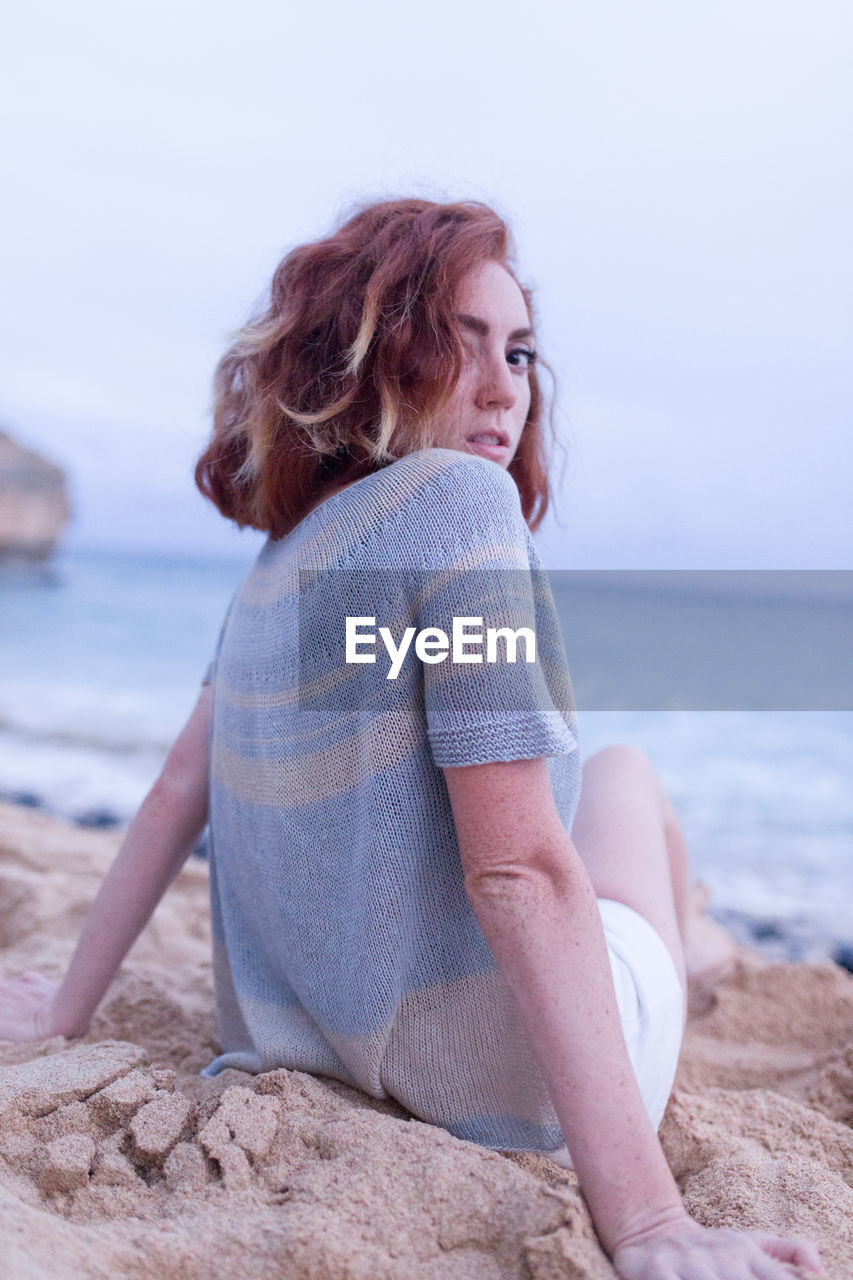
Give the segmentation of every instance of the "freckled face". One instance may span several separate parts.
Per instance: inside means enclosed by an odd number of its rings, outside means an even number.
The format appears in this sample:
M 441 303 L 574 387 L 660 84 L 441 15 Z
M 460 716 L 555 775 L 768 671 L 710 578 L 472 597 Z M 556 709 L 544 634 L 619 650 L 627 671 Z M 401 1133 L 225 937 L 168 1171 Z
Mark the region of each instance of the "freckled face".
M 461 374 L 437 427 L 436 445 L 478 454 L 508 468 L 516 452 L 530 406 L 529 371 L 535 359 L 530 318 L 521 290 L 507 270 L 496 262 L 485 261 L 461 280 L 454 302 L 454 312 L 466 352 Z

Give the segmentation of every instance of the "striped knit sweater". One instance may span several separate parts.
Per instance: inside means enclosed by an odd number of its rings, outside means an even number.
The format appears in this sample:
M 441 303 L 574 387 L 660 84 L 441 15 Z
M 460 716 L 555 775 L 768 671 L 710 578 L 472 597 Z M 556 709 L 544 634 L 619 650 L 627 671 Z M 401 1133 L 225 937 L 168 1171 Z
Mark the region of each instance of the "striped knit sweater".
M 569 831 L 579 799 L 580 767 L 571 684 L 553 600 L 509 473 L 490 460 L 438 447 L 411 453 L 321 502 L 282 540 L 268 540 L 232 598 L 208 672 L 214 691 L 211 731 L 210 861 L 217 1027 L 222 1052 L 201 1074 L 211 1076 L 229 1066 L 255 1073 L 283 1066 L 336 1078 L 379 1098 L 393 1096 L 417 1117 L 494 1150 L 555 1149 L 565 1141 L 513 1001 L 468 900 L 443 767 L 546 756 L 557 811 Z M 422 661 L 413 642 L 394 680 L 379 628 L 387 627 L 397 645 L 407 627 L 452 630 L 453 617 L 482 618 L 481 662 Z M 509 625 L 534 630 L 536 662 L 526 662 L 523 641 L 512 664 L 499 640 L 497 661 L 487 662 L 485 629 Z M 360 634 L 375 632 L 374 663 L 346 663 L 346 616 L 375 619 Z

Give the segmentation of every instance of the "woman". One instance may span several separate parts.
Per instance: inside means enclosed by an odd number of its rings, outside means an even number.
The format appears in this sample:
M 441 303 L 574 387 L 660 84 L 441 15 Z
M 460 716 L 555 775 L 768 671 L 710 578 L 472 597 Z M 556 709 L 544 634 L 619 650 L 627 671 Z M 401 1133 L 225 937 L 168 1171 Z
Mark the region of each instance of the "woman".
M 125 954 L 209 820 L 217 1021 L 222 1051 L 204 1074 L 232 1066 L 256 1072 L 284 1065 L 338 1077 L 376 1096 L 394 1095 L 416 1115 L 490 1148 L 541 1151 L 576 1169 L 600 1237 L 621 1277 L 784 1277 L 787 1263 L 821 1266 L 813 1246 L 762 1234 L 704 1229 L 688 1217 L 656 1136 L 675 1073 L 686 1006 L 687 861 L 675 814 L 647 758 L 629 746 L 608 747 L 580 768 L 570 684 L 551 602 L 530 536 L 546 512 L 548 488 L 530 294 L 516 280 L 509 229 L 485 204 L 399 200 L 364 207 L 327 239 L 293 250 L 275 272 L 268 309 L 241 333 L 218 367 L 213 439 L 197 465 L 196 482 L 229 519 L 267 531 L 269 539 L 233 599 L 195 709 L 134 821 L 92 911 L 62 987 L 30 974 L 0 988 L 0 1034 L 14 1040 L 83 1032 Z M 495 621 L 539 648 L 534 661 L 496 661 L 447 652 L 458 621 L 463 628 Z

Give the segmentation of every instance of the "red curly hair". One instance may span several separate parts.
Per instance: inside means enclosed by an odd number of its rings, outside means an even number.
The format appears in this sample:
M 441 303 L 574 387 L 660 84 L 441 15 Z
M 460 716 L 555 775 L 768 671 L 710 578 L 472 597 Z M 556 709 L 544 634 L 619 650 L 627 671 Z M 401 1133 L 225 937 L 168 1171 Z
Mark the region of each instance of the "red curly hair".
M 403 455 L 435 444 L 434 427 L 462 372 L 463 344 L 452 317 L 454 295 L 463 276 L 487 259 L 498 262 L 517 280 L 534 326 L 531 292 L 516 279 L 512 233 L 501 217 L 482 201 L 443 203 L 411 198 L 375 202 L 359 208 L 329 237 L 292 249 L 275 270 L 267 305 L 239 333 L 215 369 L 213 434 L 195 469 L 195 484 L 227 518 L 281 539 L 330 491 L 379 469 Z M 519 489 L 523 513 L 531 530 L 539 527 L 549 502 L 543 427 L 543 399 L 535 366 L 530 366 L 530 411 L 509 471 Z

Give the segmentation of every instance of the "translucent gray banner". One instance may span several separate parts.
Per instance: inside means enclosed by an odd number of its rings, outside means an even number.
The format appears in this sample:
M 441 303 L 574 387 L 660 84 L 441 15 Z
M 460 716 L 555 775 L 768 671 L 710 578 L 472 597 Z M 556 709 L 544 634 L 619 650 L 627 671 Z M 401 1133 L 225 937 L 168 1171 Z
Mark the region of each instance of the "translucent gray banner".
M 448 696 L 481 699 L 485 708 L 504 676 L 518 705 L 554 706 L 570 721 L 576 710 L 853 711 L 853 571 L 772 570 L 556 571 L 509 569 L 428 570 L 379 569 L 299 574 L 299 706 L 304 709 L 345 704 L 353 711 L 391 678 L 411 687 L 453 681 Z M 526 646 L 519 640 L 517 659 L 525 671 L 487 669 L 486 630 L 490 628 L 533 629 L 537 642 L 534 670 L 526 659 Z M 465 651 L 483 654 L 481 667 L 453 663 L 452 616 L 481 617 L 483 640 Z M 426 628 L 443 630 L 448 636 L 447 656 L 439 665 L 416 656 L 416 633 Z M 347 663 L 346 617 L 374 618 L 357 629 L 372 639 L 358 645 L 358 653 L 376 655 L 374 663 Z M 412 632 L 405 655 L 395 660 L 393 651 L 409 628 Z M 508 661 L 508 648 L 502 639 L 493 651 L 497 666 Z M 385 626 L 392 649 L 379 637 Z
M 584 710 L 733 710 L 841 711 L 853 709 L 853 571 L 769 570 L 674 570 L 670 571 L 551 571 L 549 576 L 569 661 L 577 708 Z

